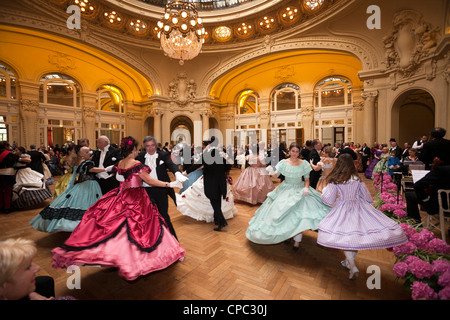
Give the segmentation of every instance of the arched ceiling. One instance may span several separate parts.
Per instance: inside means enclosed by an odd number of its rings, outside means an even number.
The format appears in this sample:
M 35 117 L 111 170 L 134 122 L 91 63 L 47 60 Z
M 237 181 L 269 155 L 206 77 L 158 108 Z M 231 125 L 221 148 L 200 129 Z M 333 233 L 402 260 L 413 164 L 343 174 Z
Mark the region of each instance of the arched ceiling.
M 268 95 L 273 88 L 282 83 L 289 82 L 297 84 L 300 88 L 300 92 L 308 92 L 312 93 L 317 83 L 325 77 L 335 75 L 343 76 L 347 78 L 351 81 L 353 87 L 358 87 L 363 84 L 358 77 L 358 71 L 362 69 L 361 62 L 354 56 L 348 53 L 320 50 L 300 50 L 274 54 L 250 61 L 236 68 L 221 76 L 212 86 L 209 92 L 210 96 L 216 99 L 216 102 L 220 104 L 232 103 L 239 92 L 246 89 L 250 89 L 261 94 Z

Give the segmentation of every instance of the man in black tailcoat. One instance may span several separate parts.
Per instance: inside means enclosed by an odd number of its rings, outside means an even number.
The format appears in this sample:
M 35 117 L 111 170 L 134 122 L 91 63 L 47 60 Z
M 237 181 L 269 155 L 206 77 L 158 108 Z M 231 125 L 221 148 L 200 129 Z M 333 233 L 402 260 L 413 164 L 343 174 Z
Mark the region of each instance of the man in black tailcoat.
M 227 190 L 227 176 L 231 168 L 231 164 L 227 162 L 225 153 L 218 148 L 218 141 L 213 135 L 210 140 L 210 144 L 206 147 L 202 156 L 202 160 L 200 163 L 192 165 L 187 172 L 188 173 L 193 171 L 203 165 L 203 179 L 205 196 L 209 199 L 214 211 L 214 221 L 217 226 L 214 230 L 219 231 L 228 225 L 223 215 L 221 208 L 222 200 L 226 198 Z
M 308 161 L 315 165 L 321 160 L 320 155 L 320 151 L 322 148 L 322 144 L 320 140 L 315 138 L 312 142 L 312 148 L 309 154 L 309 156 Z M 313 170 L 310 173 L 310 187 L 311 187 L 315 189 L 316 187 L 322 172 L 322 170 L 317 171 Z
M 422 151 L 419 156 L 419 160 L 425 163 L 427 169 L 431 168 L 435 158 L 438 158 L 441 165 L 450 165 L 450 140 L 444 138 L 446 131 L 444 128 L 436 127 L 430 133 L 432 140 L 423 144 Z
M 102 191 L 103 195 L 112 190 L 120 186 L 120 182 L 116 178 L 114 174 L 110 173 L 113 167 L 123 158 L 119 149 L 112 146 L 110 144 L 109 138 L 105 136 L 101 136 L 96 139 L 97 146 L 97 150 L 93 152 L 92 160 L 97 168 L 102 168 L 106 169 L 106 172 L 101 172 L 96 174 L 96 180 L 99 184 Z
M 368 161 L 370 158 L 371 154 L 371 150 L 367 145 L 366 143 L 363 143 L 362 148 L 360 152 L 361 152 L 362 163 L 363 167 L 363 172 L 365 172 L 368 166 Z
M 170 153 L 161 150 L 157 150 L 157 142 L 155 137 L 149 136 L 144 138 L 143 143 L 145 151 L 139 153 L 135 160 L 137 160 L 151 168 L 150 176 L 154 179 L 167 182 L 167 187 L 156 187 L 150 186 L 144 182 L 143 184 L 148 195 L 151 200 L 157 207 L 159 212 L 164 219 L 171 233 L 177 238 L 175 231 L 168 213 L 168 196 L 171 196 L 176 206 L 176 200 L 174 190 L 173 188 L 169 188 L 169 184 L 171 181 L 167 171 L 168 170 L 173 173 L 178 181 L 183 182 L 187 179 L 180 171 L 178 166 L 170 159 Z

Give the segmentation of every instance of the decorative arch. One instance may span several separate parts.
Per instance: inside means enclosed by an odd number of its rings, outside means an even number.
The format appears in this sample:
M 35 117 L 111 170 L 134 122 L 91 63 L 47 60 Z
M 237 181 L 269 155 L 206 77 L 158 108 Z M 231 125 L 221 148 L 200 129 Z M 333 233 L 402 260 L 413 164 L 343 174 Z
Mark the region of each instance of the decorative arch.
M 191 144 L 194 140 L 194 124 L 192 120 L 188 116 L 184 115 L 178 115 L 173 118 L 170 123 L 170 132 L 171 142 L 175 144 L 179 142 L 179 138 L 182 138 L 186 143 Z
M 400 93 L 394 100 L 390 110 L 391 120 L 391 136 L 397 139 L 398 144 L 402 147 L 404 142 L 410 142 L 411 144 L 423 134 L 428 134 L 435 125 L 436 115 L 436 100 L 430 91 L 422 88 L 410 88 Z

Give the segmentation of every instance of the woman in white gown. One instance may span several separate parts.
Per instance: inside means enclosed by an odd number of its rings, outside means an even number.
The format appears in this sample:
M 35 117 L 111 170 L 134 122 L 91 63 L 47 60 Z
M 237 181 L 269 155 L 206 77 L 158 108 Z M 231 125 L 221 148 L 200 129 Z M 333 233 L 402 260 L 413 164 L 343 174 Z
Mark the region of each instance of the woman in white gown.
M 179 212 L 194 219 L 210 223 L 214 221 L 214 211 L 211 205 L 210 199 L 206 197 L 204 190 L 202 167 L 192 172 L 188 175 L 189 180 L 185 182 L 191 183 L 191 185 L 181 192 L 176 194 L 176 198 L 177 208 Z M 231 189 L 232 182 L 230 176 L 227 180 L 227 194 L 225 199 L 222 199 L 222 212 L 225 219 L 231 219 L 237 211 L 234 203 L 234 199 Z M 202 147 L 206 147 L 205 141 Z M 199 159 L 200 163 L 203 160 Z

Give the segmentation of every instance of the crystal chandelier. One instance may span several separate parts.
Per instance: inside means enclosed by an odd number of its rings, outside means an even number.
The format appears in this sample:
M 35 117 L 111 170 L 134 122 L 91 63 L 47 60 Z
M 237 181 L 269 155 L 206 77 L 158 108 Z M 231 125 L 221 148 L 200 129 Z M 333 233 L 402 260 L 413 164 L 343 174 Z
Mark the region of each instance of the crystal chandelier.
M 192 3 L 175 0 L 168 3 L 165 8 L 165 13 L 162 20 L 157 22 L 158 36 L 160 38 L 162 48 L 167 56 L 179 60 L 180 65 L 183 65 L 185 60 L 189 60 L 192 59 L 198 55 L 201 49 L 204 39 L 205 30 L 202 24 L 201 18 L 198 17 L 197 11 Z

